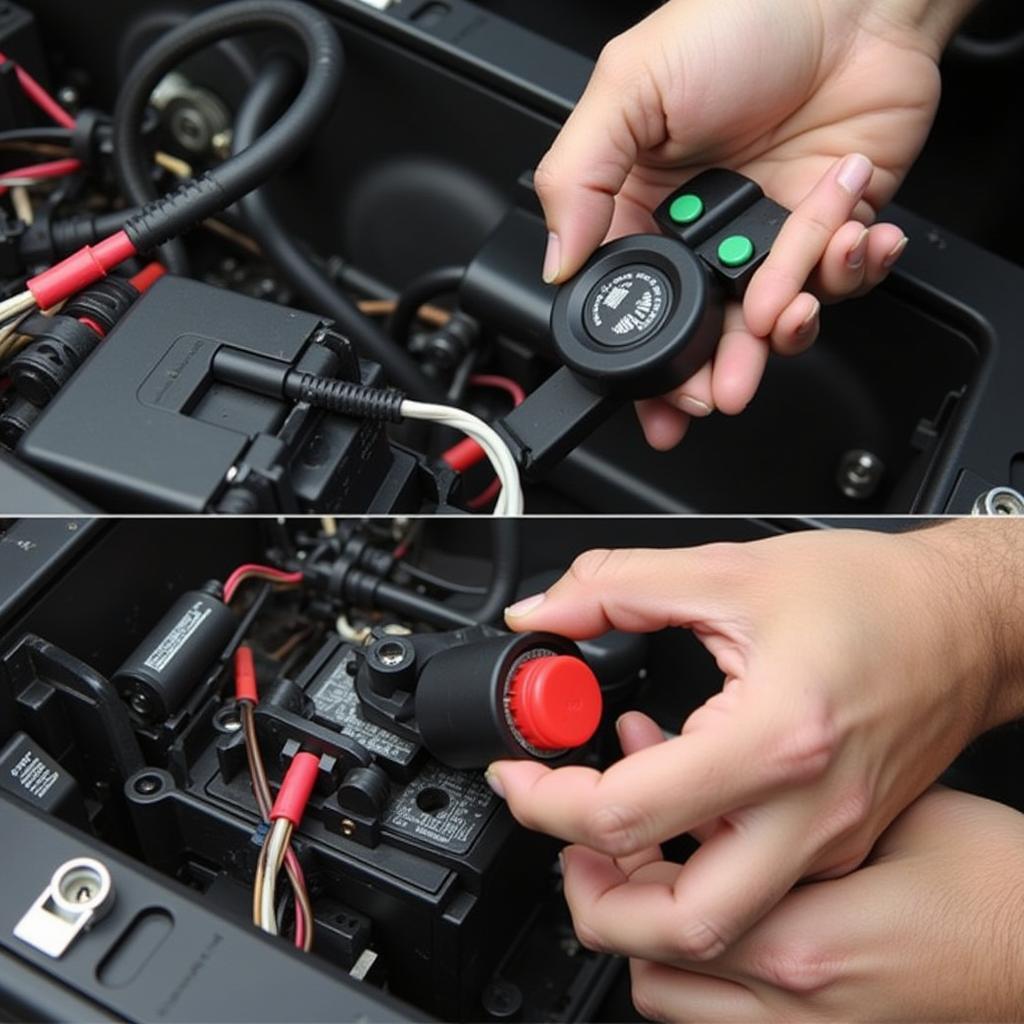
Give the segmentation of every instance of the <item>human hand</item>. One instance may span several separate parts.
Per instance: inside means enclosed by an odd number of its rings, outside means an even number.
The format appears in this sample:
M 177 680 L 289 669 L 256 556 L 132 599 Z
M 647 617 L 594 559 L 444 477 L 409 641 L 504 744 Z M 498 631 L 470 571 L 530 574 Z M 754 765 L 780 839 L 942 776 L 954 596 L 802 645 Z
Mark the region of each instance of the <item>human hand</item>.
M 634 713 L 622 719 L 620 730 L 628 756 L 603 773 L 577 766 L 551 769 L 537 762 L 497 762 L 487 776 L 520 823 L 590 849 L 572 855 L 590 864 L 595 886 L 604 889 L 585 922 L 584 940 L 614 926 L 623 940 L 656 961 L 711 961 L 733 945 L 801 879 L 840 876 L 858 867 L 889 823 L 936 779 L 972 737 L 1023 712 L 1021 632 L 1024 598 L 1002 581 L 1024 576 L 1024 532 L 1009 522 L 967 521 L 896 536 L 857 531 L 809 532 L 752 543 L 666 551 L 589 552 L 545 596 L 521 602 L 506 614 L 513 630 L 544 629 L 582 640 L 615 629 L 644 633 L 674 626 L 693 630 L 725 673 L 724 689 L 686 719 L 681 736 L 664 741 L 655 723 Z M 656 845 L 690 831 L 702 845 L 682 868 L 661 861 Z M 643 863 L 650 885 L 624 887 L 619 871 Z
M 664 451 L 680 442 L 693 416 L 742 412 L 757 390 L 770 350 L 789 356 L 803 351 L 817 339 L 821 301 L 834 301 L 867 291 L 884 279 L 907 245 L 903 230 L 891 224 L 872 224 L 878 209 L 890 200 L 922 147 L 939 104 L 941 32 L 896 14 L 908 0 L 673 0 L 606 46 L 583 97 L 535 173 L 535 182 L 551 234 L 543 276 L 550 282 L 562 282 L 576 273 L 602 240 L 657 230 L 650 212 L 683 181 L 712 166 L 728 166 L 757 180 L 771 197 L 794 210 L 769 257 L 753 279 L 743 302 L 728 306 L 723 335 L 713 360 L 665 398 L 641 401 L 636 407 L 649 444 Z M 950 7 L 965 0 L 943 0 Z
M 633 999 L 642 1015 L 659 1020 L 743 1021 L 747 1024 L 763 1021 L 995 1021 L 1024 1019 L 1024 858 L 1024 816 L 1008 807 L 959 792 L 936 788 L 920 798 L 884 833 L 865 867 L 844 878 L 807 885 L 794 890 L 732 950 L 711 963 L 665 965 L 638 958 L 631 961 Z M 564 884 L 577 920 L 586 918 L 611 867 L 570 850 Z M 601 933 L 604 946 L 644 958 L 643 949 L 621 947 L 614 930 Z M 639 885 L 646 872 L 634 870 L 628 885 Z

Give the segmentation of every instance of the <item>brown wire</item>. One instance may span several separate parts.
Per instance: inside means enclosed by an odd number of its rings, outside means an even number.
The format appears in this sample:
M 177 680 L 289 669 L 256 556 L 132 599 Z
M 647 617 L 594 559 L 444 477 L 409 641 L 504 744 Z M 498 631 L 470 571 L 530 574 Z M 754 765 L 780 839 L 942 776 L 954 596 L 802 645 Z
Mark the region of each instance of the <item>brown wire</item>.
M 393 313 L 397 305 L 397 301 L 389 299 L 361 299 L 357 304 L 360 311 L 369 316 L 388 316 Z M 446 310 L 428 304 L 419 308 L 417 315 L 422 321 L 436 327 L 442 327 L 448 323 L 452 315 Z
M 273 800 L 256 733 L 253 704 L 249 701 L 241 701 L 240 706 L 240 717 L 242 725 L 245 749 L 255 798 L 264 822 L 269 823 Z M 311 951 L 314 919 L 308 891 L 302 880 L 297 877 L 286 860 L 285 867 L 299 909 L 304 916 L 306 925 L 304 936 L 303 949 L 307 952 Z M 257 866 L 256 883 L 254 887 L 254 923 L 258 920 L 263 881 L 267 869 L 264 844 Z

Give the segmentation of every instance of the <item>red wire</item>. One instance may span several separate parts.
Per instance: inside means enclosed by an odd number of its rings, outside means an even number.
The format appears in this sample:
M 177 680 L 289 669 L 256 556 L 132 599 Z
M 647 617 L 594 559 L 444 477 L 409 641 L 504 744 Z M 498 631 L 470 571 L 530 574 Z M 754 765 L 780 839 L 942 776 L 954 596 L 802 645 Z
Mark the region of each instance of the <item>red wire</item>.
M 276 582 L 296 585 L 302 582 L 304 575 L 300 572 L 288 572 L 271 567 L 249 562 L 237 568 L 229 575 L 224 585 L 224 604 L 231 602 L 239 585 L 247 578 L 261 578 Z
M 17 63 L 15 65 L 16 74 L 21 88 L 27 97 L 56 123 L 69 130 L 74 129 L 76 123 L 74 117 L 64 110 L 60 105 L 32 75 Z M 11 60 L 4 54 L 0 52 L 0 64 L 5 63 Z
M 29 179 L 34 181 L 67 176 L 80 170 L 82 166 L 79 160 L 71 158 L 63 159 L 35 164 L 0 172 L 0 179 L 6 178 Z M 0 184 L 0 194 L 4 194 L 10 186 Z
M 487 453 L 472 439 L 466 439 L 446 450 L 440 458 L 457 472 L 464 472 L 485 458 Z M 511 378 L 498 375 L 479 374 L 469 377 L 470 386 L 495 388 L 506 392 L 512 399 L 514 407 L 518 407 L 526 398 L 525 391 L 519 383 Z M 474 510 L 486 507 L 497 498 L 501 487 L 500 482 L 495 478 L 483 492 L 468 501 L 466 506 Z
M 526 394 L 521 385 L 513 379 L 506 376 L 481 374 L 471 376 L 468 383 L 472 386 L 496 388 L 505 391 L 512 398 L 515 408 L 525 402 Z

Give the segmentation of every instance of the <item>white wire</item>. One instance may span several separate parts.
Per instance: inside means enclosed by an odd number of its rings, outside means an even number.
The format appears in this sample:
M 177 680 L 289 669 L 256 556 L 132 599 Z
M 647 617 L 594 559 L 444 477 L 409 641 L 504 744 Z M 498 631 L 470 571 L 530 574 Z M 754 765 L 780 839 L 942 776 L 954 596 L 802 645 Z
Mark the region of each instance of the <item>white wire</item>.
M 278 934 L 278 926 L 276 918 L 276 882 L 290 837 L 290 822 L 285 818 L 278 818 L 273 825 L 267 840 L 268 846 L 261 900 L 262 928 L 272 934 Z
M 400 414 L 406 418 L 438 422 L 459 430 L 477 442 L 484 450 L 501 484 L 501 492 L 495 505 L 494 514 L 500 516 L 521 516 L 524 511 L 524 503 L 517 465 L 506 443 L 494 429 L 474 415 L 454 407 L 404 400 L 401 405 Z

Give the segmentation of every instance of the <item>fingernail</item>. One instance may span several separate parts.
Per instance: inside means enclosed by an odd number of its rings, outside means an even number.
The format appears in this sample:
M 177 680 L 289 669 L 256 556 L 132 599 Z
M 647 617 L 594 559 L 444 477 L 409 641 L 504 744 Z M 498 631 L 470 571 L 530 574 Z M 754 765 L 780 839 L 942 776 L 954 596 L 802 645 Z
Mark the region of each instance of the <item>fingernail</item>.
M 847 264 L 850 269 L 857 270 L 861 268 L 864 264 L 867 256 L 869 235 L 869 231 L 864 229 L 857 242 L 850 251 L 847 258 Z
M 814 326 L 819 316 L 821 309 L 821 305 L 819 301 L 815 300 L 812 310 L 797 329 L 797 335 L 802 336 L 810 332 Z
M 492 790 L 500 799 L 505 799 L 505 793 L 500 778 L 489 767 L 485 774 L 485 779 Z
M 549 233 L 543 269 L 543 279 L 545 283 L 552 284 L 557 280 L 561 266 L 561 243 L 559 237 L 555 232 Z
M 844 158 L 837 175 L 837 182 L 851 195 L 858 196 L 864 192 L 870 182 L 873 172 L 873 165 L 868 158 L 860 154 L 854 154 Z
M 558 860 L 561 874 L 564 876 L 565 874 L 565 868 L 566 864 L 564 851 L 560 851 L 558 855 Z
M 883 269 L 891 269 L 901 257 L 909 244 L 909 238 L 905 236 L 884 259 L 883 264 Z
M 523 617 L 534 611 L 546 599 L 546 594 L 541 593 L 524 599 L 505 609 L 505 615 L 509 618 L 514 618 Z
M 687 395 L 676 396 L 675 404 L 678 409 L 695 417 L 705 417 L 710 415 L 714 411 L 712 407 L 706 403 L 694 397 Z

